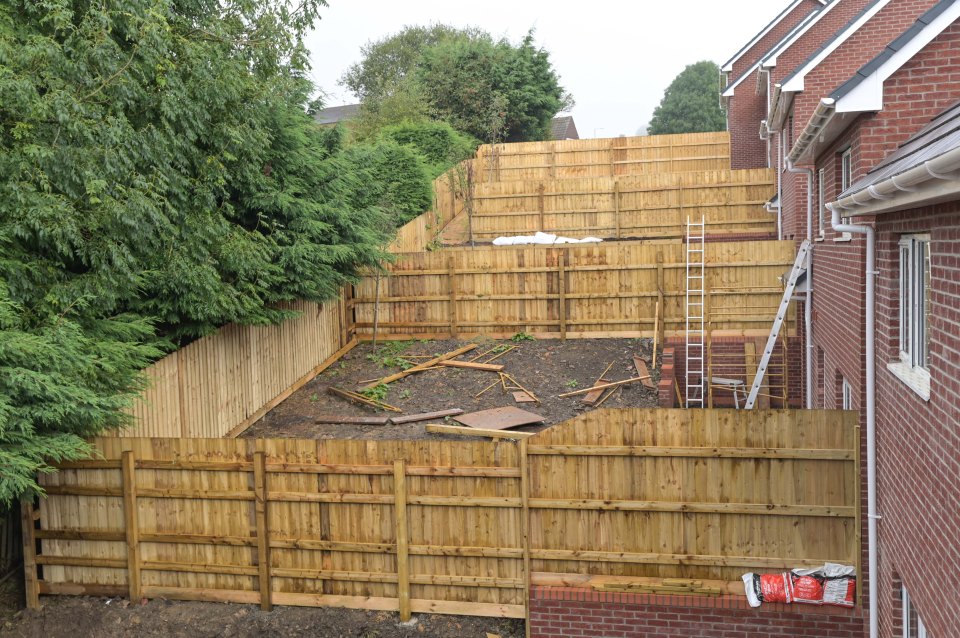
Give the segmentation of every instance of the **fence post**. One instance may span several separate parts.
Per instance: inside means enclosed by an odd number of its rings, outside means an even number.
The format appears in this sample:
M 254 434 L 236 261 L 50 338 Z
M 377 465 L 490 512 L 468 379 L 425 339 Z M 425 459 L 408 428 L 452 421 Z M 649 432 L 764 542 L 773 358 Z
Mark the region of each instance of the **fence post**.
M 520 476 L 521 516 L 521 539 L 522 545 L 523 567 L 524 605 L 525 615 L 525 638 L 531 638 L 530 613 L 531 561 L 530 532 L 529 486 L 528 443 L 526 439 L 521 439 L 518 443 Z
M 122 451 L 121 458 L 123 501 L 123 509 L 127 550 L 128 595 L 131 602 L 138 602 L 142 598 L 141 569 L 141 559 L 139 541 L 139 535 L 135 457 L 132 450 Z
M 400 620 L 405 622 L 411 619 L 409 566 L 408 559 L 408 534 L 407 511 L 406 465 L 404 460 L 394 460 L 394 487 L 397 563 L 398 591 L 398 601 Z
M 26 601 L 27 609 L 39 609 L 39 587 L 36 558 L 35 520 L 32 496 L 23 496 L 21 500 L 21 518 Z
M 178 413 L 180 420 L 180 432 L 182 438 L 190 438 L 187 414 L 187 401 L 186 380 L 185 380 L 183 359 L 184 355 L 184 349 L 178 349 L 172 356 L 176 356 L 177 372 L 178 398 Z
M 457 339 L 459 333 L 457 315 L 457 296 L 455 282 L 456 270 L 454 260 L 451 256 L 447 261 L 448 268 L 449 318 L 451 337 Z
M 621 198 L 619 180 L 614 180 L 614 203 L 615 225 L 615 236 L 620 239 L 621 235 Z
M 256 532 L 258 563 L 258 575 L 261 609 L 269 612 L 272 608 L 269 537 L 267 514 L 267 496 L 266 455 L 265 451 L 255 451 L 253 457 L 255 504 Z
M 544 227 L 545 201 L 545 185 L 541 182 L 538 187 L 538 204 L 539 226 L 539 231 L 546 232 L 546 228 Z
M 559 305 L 558 314 L 560 326 L 561 340 L 565 342 L 567 335 L 567 321 L 566 298 L 566 259 L 567 254 L 564 249 L 560 249 L 558 260 L 558 285 Z
M 656 255 L 657 277 L 657 299 L 661 315 L 661 320 L 655 328 L 658 332 L 657 336 L 657 340 L 662 348 L 666 346 L 664 339 L 665 335 L 666 311 L 664 292 L 665 287 L 664 280 L 664 259 L 662 251 L 658 251 Z

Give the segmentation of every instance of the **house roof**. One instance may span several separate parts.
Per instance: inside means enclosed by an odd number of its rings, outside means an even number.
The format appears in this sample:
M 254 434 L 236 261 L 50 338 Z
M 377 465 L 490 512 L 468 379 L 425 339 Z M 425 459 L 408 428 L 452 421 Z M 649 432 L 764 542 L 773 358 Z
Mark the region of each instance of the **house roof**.
M 874 214 L 919 207 L 939 202 L 960 200 L 960 101 L 938 116 L 906 141 L 863 177 L 846 189 L 830 207 L 844 210 L 846 215 Z
M 775 44 L 748 69 L 734 80 L 728 84 L 722 93 L 722 97 L 729 97 L 733 96 L 735 88 L 756 71 L 765 60 L 773 53 L 816 18 L 818 14 L 827 8 L 816 9 L 806 16 L 779 41 Z
M 720 66 L 722 72 L 730 72 L 734 63 L 738 60 L 790 14 L 795 9 L 805 0 L 793 0 L 790 4 L 760 31 L 745 45 L 739 50 L 729 59 Z
M 550 140 L 556 140 L 579 139 L 579 135 L 572 116 L 560 116 L 552 119 L 551 125 Z
M 777 58 L 792 46 L 804 35 L 824 18 L 844 0 L 832 0 L 825 6 L 811 15 L 811 19 L 803 23 L 801 28 L 794 31 L 763 57 L 762 66 L 766 68 L 777 66 Z
M 960 148 L 960 101 L 958 103 L 934 119 L 917 133 L 902 144 L 898 148 L 864 176 L 839 195 L 839 200 L 915 168 L 948 152 Z
M 852 91 L 886 63 L 892 59 L 896 53 L 902 50 L 933 22 L 952 6 L 956 4 L 956 0 L 942 0 L 917 19 L 917 21 L 897 38 L 886 46 L 882 52 L 865 65 L 851 78 L 835 90 L 829 97 L 838 100 Z
M 359 114 L 361 104 L 345 105 L 325 108 L 314 114 L 314 118 L 318 124 L 334 124 L 339 122 L 356 118 Z
M 802 63 L 780 82 L 783 92 L 795 92 L 803 89 L 803 78 L 828 56 L 855 33 L 881 9 L 892 1 L 890 0 L 874 0 L 854 16 L 831 38 L 826 41 L 819 47 Z

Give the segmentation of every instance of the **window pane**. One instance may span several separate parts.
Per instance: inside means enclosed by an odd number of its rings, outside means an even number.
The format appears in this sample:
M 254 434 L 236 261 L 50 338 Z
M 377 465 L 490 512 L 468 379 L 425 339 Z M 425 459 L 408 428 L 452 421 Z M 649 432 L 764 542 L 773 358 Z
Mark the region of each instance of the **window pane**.
M 899 329 L 900 339 L 899 351 L 903 354 L 910 352 L 909 341 L 910 329 L 910 305 L 909 266 L 910 262 L 909 257 L 910 252 L 908 246 L 901 244 L 900 249 L 900 293 L 899 297 L 900 305 L 900 311 L 899 313 L 900 325 Z
M 922 256 L 921 260 L 923 277 L 922 286 L 922 301 L 919 331 L 921 335 L 920 342 L 920 366 L 927 369 L 929 361 L 930 339 L 929 322 L 931 311 L 931 297 L 930 293 L 931 285 L 931 262 L 929 241 L 918 242 L 918 247 L 922 248 Z

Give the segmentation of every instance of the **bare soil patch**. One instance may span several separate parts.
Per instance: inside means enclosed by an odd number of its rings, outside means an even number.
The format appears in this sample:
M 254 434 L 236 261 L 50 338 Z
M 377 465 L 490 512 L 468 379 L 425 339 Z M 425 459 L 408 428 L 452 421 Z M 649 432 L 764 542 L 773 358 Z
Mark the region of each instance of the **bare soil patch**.
M 88 638 L 259 638 L 264 637 L 359 638 L 485 638 L 488 632 L 503 638 L 521 638 L 524 632 L 522 620 L 415 614 L 412 624 L 401 626 L 397 613 L 326 608 L 275 607 L 270 613 L 251 605 L 151 600 L 141 605 L 121 599 L 64 596 L 42 598 L 42 609 L 35 611 L 25 610 L 0 619 L 0 635 L 19 638 L 48 638 L 62 636 L 74 636 Z
M 639 356 L 649 364 L 652 344 L 650 339 L 543 340 L 506 340 L 478 339 L 478 349 L 457 358 L 466 361 L 488 350 L 518 346 L 492 362 L 505 365 L 503 370 L 538 397 L 542 403 L 516 403 L 511 393 L 495 386 L 478 397 L 480 392 L 499 379 L 496 373 L 469 369 L 439 368 L 413 374 L 391 384 L 382 400 L 401 409 L 405 415 L 457 408 L 470 412 L 505 406 L 516 406 L 544 417 L 544 425 L 518 427 L 518 431 L 533 432 L 564 421 L 593 408 L 580 402 L 581 396 L 558 398 L 561 393 L 590 387 L 612 362 L 605 379 L 622 380 L 637 376 L 632 357 Z M 431 357 L 455 350 L 471 341 L 442 340 L 379 343 L 376 354 L 371 343 L 361 344 L 250 427 L 242 436 L 261 438 L 361 439 L 404 439 L 451 438 L 447 435 L 426 433 L 423 423 L 389 425 L 317 424 L 318 416 L 392 416 L 400 413 L 382 412 L 327 394 L 330 386 L 356 391 L 364 381 L 381 378 L 400 370 L 399 360 L 404 358 L 411 363 L 423 363 Z M 638 383 L 625 386 L 603 403 L 602 407 L 657 407 L 657 392 Z M 660 370 L 650 370 L 655 384 Z M 477 360 L 486 361 L 492 354 Z

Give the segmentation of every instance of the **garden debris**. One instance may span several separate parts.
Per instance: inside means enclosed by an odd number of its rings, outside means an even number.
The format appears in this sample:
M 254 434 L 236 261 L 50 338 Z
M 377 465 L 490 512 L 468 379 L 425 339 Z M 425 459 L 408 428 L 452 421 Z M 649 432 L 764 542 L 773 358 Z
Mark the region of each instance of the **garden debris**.
M 390 419 L 394 425 L 398 425 L 428 420 L 433 419 L 459 415 L 464 413 L 464 410 L 458 408 L 450 409 L 432 412 L 409 415 L 397 417 Z
M 503 383 L 502 375 L 498 379 L 486 387 L 473 397 L 478 400 L 482 395 L 492 388 Z
M 367 397 L 357 393 L 333 387 L 328 387 L 327 392 L 345 399 L 379 409 L 402 413 L 401 409 L 396 407 Z
M 425 370 L 432 367 L 441 362 L 454 358 L 477 348 L 477 344 L 469 344 L 458 349 L 436 357 L 426 362 L 388 376 L 364 386 L 361 390 L 366 390 L 381 384 L 388 384 L 392 382 L 403 378 L 411 374 Z
M 519 348 L 519 346 L 514 345 L 508 347 L 500 352 L 496 354 L 485 362 L 489 364 L 493 361 L 509 353 L 510 352 Z
M 633 362 L 639 377 L 645 377 L 642 383 L 646 388 L 654 389 L 655 387 L 654 383 L 652 382 L 650 373 L 644 360 L 637 356 L 633 356 Z
M 450 360 L 442 361 L 437 365 L 446 367 L 450 367 L 481 370 L 484 371 L 498 372 L 502 370 L 504 366 L 502 365 L 498 365 Z
M 585 397 L 581 399 L 581 403 L 588 405 L 594 405 L 600 398 L 604 391 L 601 389 L 595 391 L 589 392 Z M 612 361 L 598 378 L 592 386 L 595 387 L 609 381 L 607 381 L 604 377 L 613 365 Z
M 389 421 L 389 417 L 363 417 L 336 415 L 323 415 L 315 418 L 315 423 L 322 424 L 345 424 L 368 425 L 386 425 Z
M 598 390 L 619 386 L 649 379 L 649 375 L 645 377 L 637 377 L 619 381 L 604 384 L 596 385 L 590 388 L 564 393 L 557 396 L 560 398 L 568 397 L 592 392 Z
M 454 417 L 454 420 L 471 427 L 482 429 L 502 430 L 518 426 L 543 423 L 545 419 L 541 416 L 512 406 L 507 406 L 470 413 Z
M 497 438 L 520 439 L 532 437 L 534 433 L 485 429 L 437 424 L 426 424 L 425 429 L 428 433 L 443 434 L 447 434 L 467 436 L 479 436 L 491 438 Z
M 500 374 L 501 382 L 505 391 L 515 390 L 519 390 L 524 392 L 533 399 L 536 403 L 540 404 L 541 402 L 537 396 L 534 393 L 523 386 L 514 378 L 509 374 L 501 372 Z M 509 387 L 505 384 L 508 380 L 514 386 Z
M 515 401 L 518 403 L 523 403 L 536 402 L 536 399 L 530 396 L 528 392 L 524 391 L 516 391 L 512 393 Z
M 616 393 L 621 392 L 624 386 L 621 385 L 611 389 L 608 394 L 597 402 L 594 407 L 599 407 Z M 600 391 L 603 392 L 603 390 Z

